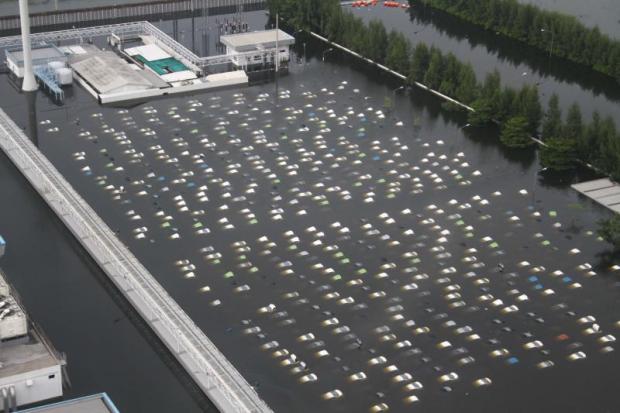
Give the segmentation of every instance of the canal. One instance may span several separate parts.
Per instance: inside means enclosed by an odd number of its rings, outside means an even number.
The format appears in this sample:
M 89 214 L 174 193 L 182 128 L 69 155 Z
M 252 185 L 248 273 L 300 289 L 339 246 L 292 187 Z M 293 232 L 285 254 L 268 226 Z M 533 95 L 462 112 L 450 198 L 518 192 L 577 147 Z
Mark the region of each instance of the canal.
M 602 115 L 620 119 L 620 84 L 608 77 L 588 69 L 557 58 L 549 58 L 548 53 L 537 51 L 522 44 L 500 36 L 496 36 L 473 25 L 442 12 L 413 5 L 409 10 L 381 7 L 351 8 L 352 12 L 367 21 L 374 19 L 382 21 L 388 30 L 394 29 L 404 34 L 414 45 L 418 42 L 436 46 L 445 53 L 451 52 L 460 60 L 471 63 L 480 81 L 490 72 L 497 69 L 502 77 L 503 85 L 519 88 L 524 84 L 537 85 L 544 106 L 554 92 L 558 95 L 565 114 L 568 107 L 575 102 L 579 104 L 585 119 L 589 119 L 595 109 Z M 551 47 L 551 37 L 548 46 Z

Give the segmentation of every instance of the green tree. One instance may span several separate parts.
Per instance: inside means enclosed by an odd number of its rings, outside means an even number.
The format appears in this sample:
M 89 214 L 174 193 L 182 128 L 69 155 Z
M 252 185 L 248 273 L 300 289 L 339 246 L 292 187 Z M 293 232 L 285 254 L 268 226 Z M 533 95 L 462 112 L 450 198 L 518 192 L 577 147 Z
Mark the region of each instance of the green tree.
M 530 146 L 534 143 L 530 138 L 528 120 L 522 116 L 517 116 L 508 120 L 503 127 L 501 132 L 500 139 L 503 144 L 509 147 L 516 148 L 522 148 Z
M 388 40 L 389 44 L 385 61 L 386 66 L 399 73 L 404 74 L 408 74 L 410 44 L 403 34 L 395 31 L 390 32 Z
M 428 68 L 429 63 L 430 59 L 430 52 L 427 46 L 423 43 L 418 43 L 415 48 L 413 52 L 410 64 L 408 80 L 412 84 L 415 82 L 421 82 L 424 80 L 424 76 Z
M 543 140 L 560 137 L 562 128 L 562 115 L 561 111 L 559 107 L 559 100 L 558 95 L 554 93 L 551 97 L 548 104 L 548 108 L 545 114 L 545 119 L 544 119 L 542 135 Z
M 473 102 L 471 106 L 475 110 L 468 114 L 468 122 L 473 126 L 478 127 L 483 126 L 492 122 L 494 114 L 492 104 L 488 100 L 483 98 L 479 98 L 479 99 Z
M 540 152 L 540 158 L 542 166 L 557 171 L 563 171 L 572 169 L 577 166 L 578 145 L 576 140 L 572 139 L 567 139 L 555 137 L 551 137 L 546 140 L 546 146 L 542 146 Z
M 528 130 L 531 134 L 535 134 L 539 127 L 542 116 L 542 111 L 537 88 L 527 85 L 522 87 L 517 96 L 514 109 L 518 114 L 526 118 L 528 122 Z
M 498 97 L 501 92 L 501 77 L 499 72 L 496 68 L 494 71 L 490 73 L 486 76 L 482 86 L 481 93 L 481 97 L 492 101 Z
M 516 106 L 516 102 L 518 101 L 516 92 L 514 89 L 506 87 L 501 92 L 496 101 L 495 108 L 495 118 L 500 122 L 504 122 L 518 112 L 518 108 Z
M 566 122 L 563 129 L 562 133 L 564 137 L 579 140 L 582 138 L 583 132 L 583 122 L 581 112 L 579 106 L 574 102 L 570 107 L 567 114 Z
M 368 52 L 367 57 L 370 59 L 380 63 L 384 62 L 388 45 L 388 36 L 383 23 L 377 20 L 373 20 L 368 24 L 368 28 L 367 30 L 368 34 L 367 38 L 369 43 L 368 46 Z
M 613 245 L 616 250 L 620 249 L 620 215 L 614 215 L 612 218 L 599 222 L 599 226 L 598 233 L 604 240 Z
M 424 77 L 424 84 L 432 89 L 438 89 L 442 81 L 443 77 L 443 70 L 444 66 L 443 57 L 441 53 L 438 49 L 433 48 L 431 51 L 431 55 L 429 64 L 428 69 Z
M 469 105 L 477 98 L 478 94 L 478 86 L 474 70 L 470 63 L 462 66 L 459 75 L 456 88 L 455 93 L 457 100 Z
M 585 129 L 582 139 L 579 140 L 579 157 L 585 161 L 595 163 L 598 158 L 599 160 L 599 149 L 598 145 L 601 138 L 602 130 L 602 121 L 599 113 L 595 111 L 592 116 L 592 119 L 589 125 Z

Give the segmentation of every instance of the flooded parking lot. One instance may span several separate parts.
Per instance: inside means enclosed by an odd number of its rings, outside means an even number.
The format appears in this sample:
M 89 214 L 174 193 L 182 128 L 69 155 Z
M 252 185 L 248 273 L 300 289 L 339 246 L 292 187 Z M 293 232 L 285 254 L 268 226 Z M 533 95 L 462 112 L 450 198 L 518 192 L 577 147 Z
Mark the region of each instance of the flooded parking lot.
M 617 396 L 608 389 L 617 383 L 615 342 L 618 331 L 617 267 L 601 257 L 608 247 L 595 236 L 596 221 L 607 213 L 563 186 L 552 185 L 540 176 L 533 151 L 508 155 L 480 130 L 464 134 L 459 123 L 437 115 L 437 103 L 417 94 L 398 95 L 392 86 L 342 64 L 315 61 L 293 65 L 290 74 L 275 84 L 153 101 L 128 108 L 100 107 L 77 86 L 65 107 L 54 107 L 40 92 L 34 112 L 39 147 L 276 411 L 409 411 L 454 411 L 466 405 L 479 410 L 540 411 L 571 406 L 598 411 L 617 404 Z M 16 98 L 6 110 L 26 125 L 28 108 L 4 82 L 2 91 Z

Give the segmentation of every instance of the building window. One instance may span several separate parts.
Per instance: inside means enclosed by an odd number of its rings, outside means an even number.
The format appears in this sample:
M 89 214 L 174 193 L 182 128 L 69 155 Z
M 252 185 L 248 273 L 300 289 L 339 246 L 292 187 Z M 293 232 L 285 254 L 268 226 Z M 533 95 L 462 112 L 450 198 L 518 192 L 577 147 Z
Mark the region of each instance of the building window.
M 52 374 L 48 376 L 48 380 L 49 378 L 50 380 L 55 378 L 55 374 Z

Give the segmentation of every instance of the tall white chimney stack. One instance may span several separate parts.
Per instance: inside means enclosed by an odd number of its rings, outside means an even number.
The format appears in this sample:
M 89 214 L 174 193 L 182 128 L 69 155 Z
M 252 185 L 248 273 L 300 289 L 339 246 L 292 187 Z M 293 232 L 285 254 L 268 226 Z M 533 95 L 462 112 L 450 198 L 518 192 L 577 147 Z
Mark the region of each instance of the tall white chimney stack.
M 22 41 L 24 65 L 24 74 L 22 88 L 23 91 L 34 91 L 38 89 L 38 86 L 35 79 L 33 71 L 30 35 L 30 25 L 28 0 L 19 0 L 20 19 L 21 27 Z

